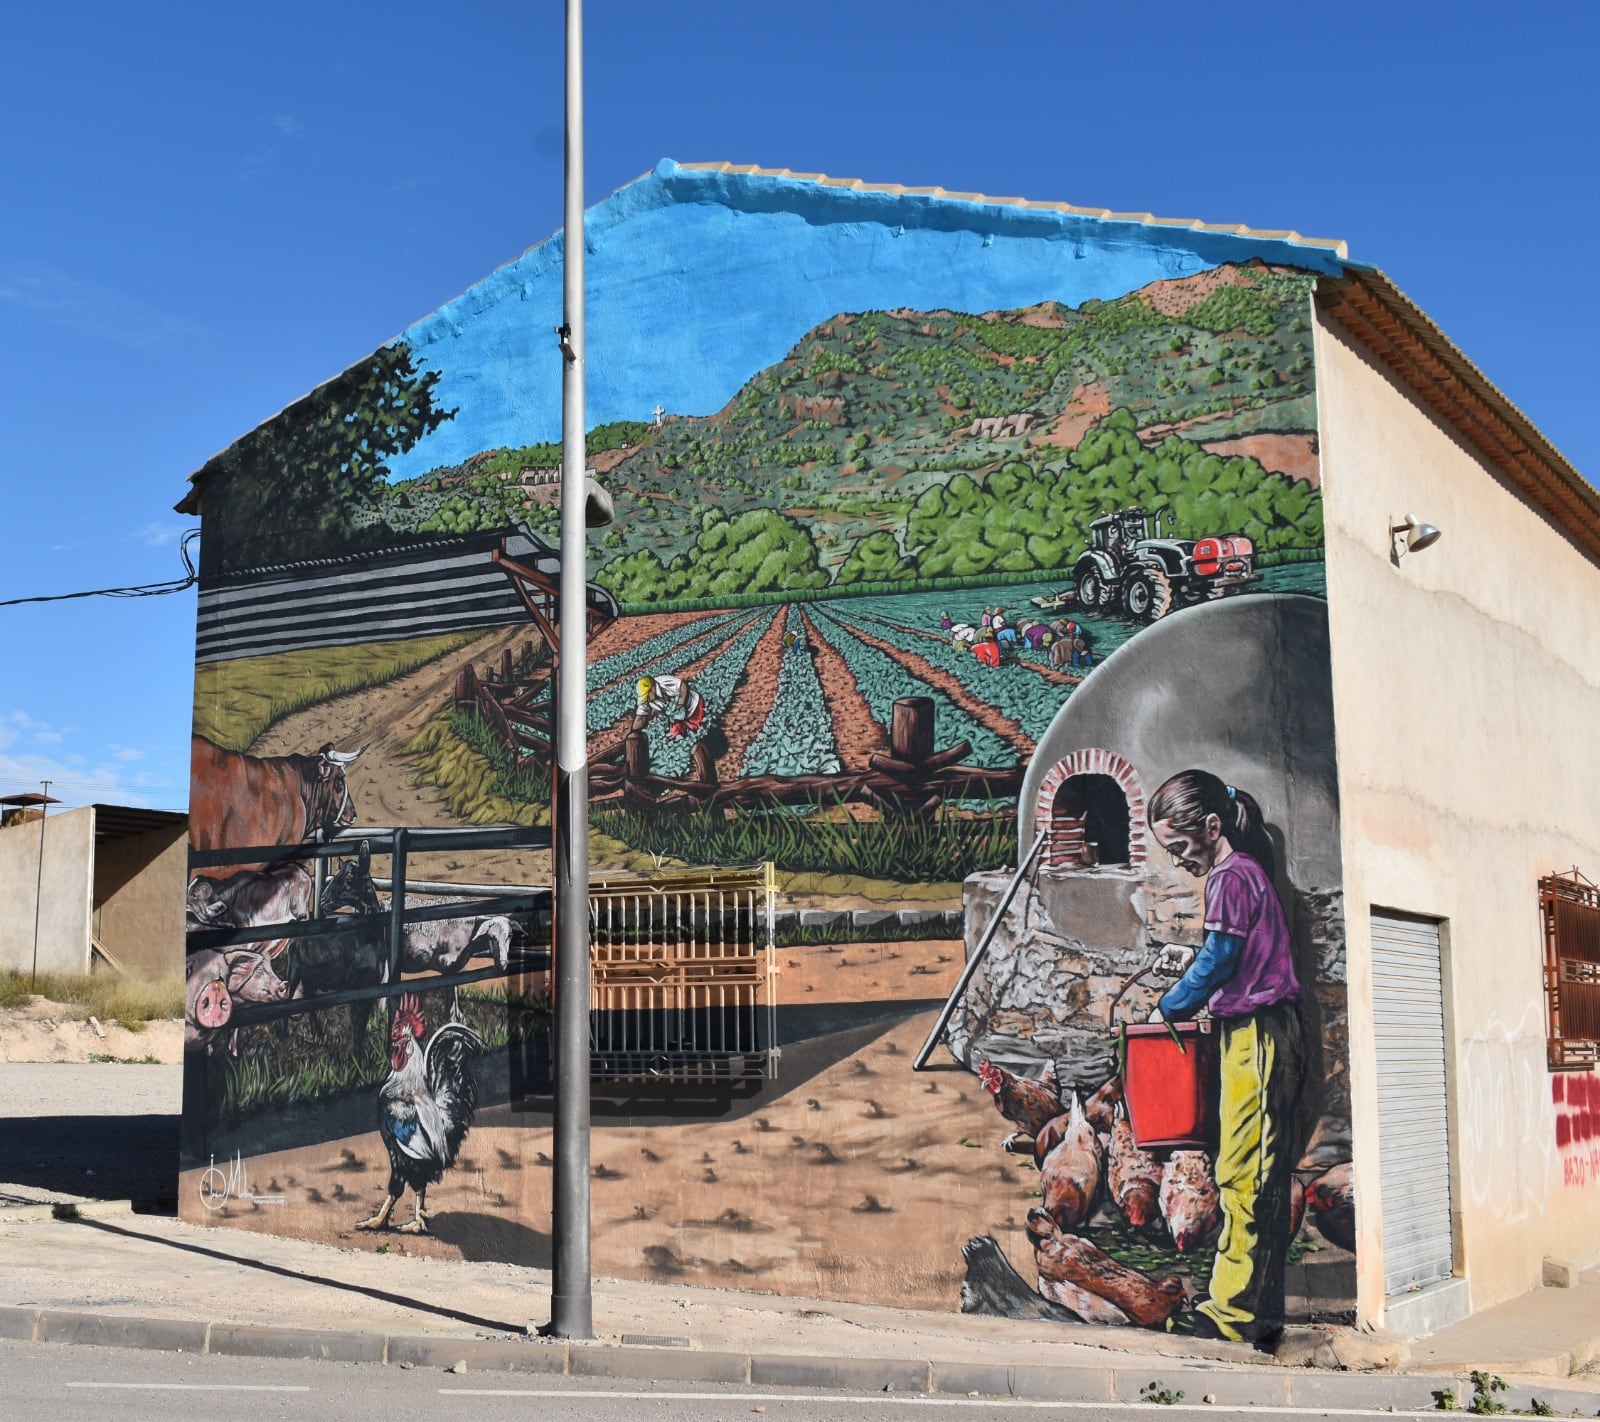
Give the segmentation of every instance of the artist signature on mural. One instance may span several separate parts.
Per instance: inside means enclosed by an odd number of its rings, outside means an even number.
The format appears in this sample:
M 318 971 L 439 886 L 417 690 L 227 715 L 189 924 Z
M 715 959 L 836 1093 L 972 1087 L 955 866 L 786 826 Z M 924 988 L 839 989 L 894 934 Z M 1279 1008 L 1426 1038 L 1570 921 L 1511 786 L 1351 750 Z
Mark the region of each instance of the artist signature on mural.
M 230 1198 L 259 1205 L 285 1205 L 285 1196 L 258 1194 L 251 1190 L 240 1153 L 236 1152 L 232 1161 L 225 1170 L 217 1166 L 213 1154 L 207 1169 L 201 1176 L 198 1186 L 199 1199 L 204 1207 L 213 1211 L 221 1210 Z

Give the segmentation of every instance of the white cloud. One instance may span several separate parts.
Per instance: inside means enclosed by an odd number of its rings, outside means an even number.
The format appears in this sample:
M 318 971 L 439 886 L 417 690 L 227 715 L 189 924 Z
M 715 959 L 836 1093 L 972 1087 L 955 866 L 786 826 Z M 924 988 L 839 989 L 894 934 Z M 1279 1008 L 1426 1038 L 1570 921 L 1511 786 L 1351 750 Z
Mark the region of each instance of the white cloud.
M 143 350 L 159 350 L 196 340 L 204 334 L 203 328 L 190 320 L 161 311 L 125 294 L 78 279 L 59 269 L 38 265 L 14 269 L 0 280 L 0 302 L 33 312 L 53 324 L 124 347 Z
M 305 124 L 295 115 L 290 113 L 276 115 L 272 120 L 272 125 L 284 138 L 293 139 L 305 131 Z
M 191 525 L 189 523 L 164 520 L 148 522 L 130 533 L 130 537 L 150 547 L 160 547 L 177 542 Z

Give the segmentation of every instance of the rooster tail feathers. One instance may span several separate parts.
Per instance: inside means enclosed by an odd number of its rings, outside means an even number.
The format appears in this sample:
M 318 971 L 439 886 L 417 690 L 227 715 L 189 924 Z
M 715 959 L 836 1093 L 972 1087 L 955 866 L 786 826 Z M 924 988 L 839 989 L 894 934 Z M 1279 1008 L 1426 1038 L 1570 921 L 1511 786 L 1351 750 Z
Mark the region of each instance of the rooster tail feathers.
M 1082 1101 L 1078 1093 L 1075 1089 L 1070 1092 L 1069 1119 L 1069 1129 L 1085 1122 L 1085 1116 Z

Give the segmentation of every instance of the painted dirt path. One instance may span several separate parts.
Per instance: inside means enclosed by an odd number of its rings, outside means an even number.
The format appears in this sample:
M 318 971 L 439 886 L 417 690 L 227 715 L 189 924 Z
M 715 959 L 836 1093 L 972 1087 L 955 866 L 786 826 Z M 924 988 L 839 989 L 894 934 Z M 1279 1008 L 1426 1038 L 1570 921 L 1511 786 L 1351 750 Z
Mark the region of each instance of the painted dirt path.
M 963 712 L 1005 741 L 1015 746 L 1023 758 L 1032 753 L 1036 743 L 1019 723 L 969 691 L 954 675 L 936 666 L 918 654 L 909 652 L 855 624 L 836 617 L 835 622 L 851 636 L 891 658 L 917 679 L 938 690 Z
M 843 657 L 831 647 L 821 635 L 808 612 L 801 610 L 807 641 L 832 719 L 836 745 L 842 766 L 850 771 L 867 769 L 871 755 L 889 750 L 887 732 L 871 714 L 869 704 Z
M 284 717 L 260 736 L 250 749 L 256 755 L 302 752 L 328 742 L 365 748 L 347 777 L 359 825 L 460 828 L 438 789 L 415 781 L 403 750 L 429 719 L 451 703 L 455 678 L 462 664 L 497 664 L 502 652 L 528 640 L 532 628 L 521 625 L 487 632 L 481 639 L 384 684 L 349 693 Z M 468 870 L 471 878 L 507 882 L 549 882 L 549 852 L 486 851 L 469 854 L 414 855 L 410 870 L 417 877 Z
M 784 653 L 783 641 L 788 609 L 783 605 L 756 645 L 737 685 L 730 706 L 720 719 L 729 747 L 725 755 L 725 765 L 736 768 L 743 764 L 746 751 L 760 734 L 777 701 L 779 674 Z

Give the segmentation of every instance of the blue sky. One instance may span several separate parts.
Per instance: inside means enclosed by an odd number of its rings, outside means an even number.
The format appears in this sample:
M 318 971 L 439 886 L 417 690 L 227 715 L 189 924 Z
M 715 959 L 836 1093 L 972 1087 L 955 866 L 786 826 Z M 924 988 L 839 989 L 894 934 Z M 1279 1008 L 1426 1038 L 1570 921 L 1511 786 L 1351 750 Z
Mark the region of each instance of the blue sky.
M 561 221 L 561 6 L 252 4 L 64 4 L 7 14 L 8 78 L 0 96 L 0 468 L 6 511 L 0 599 L 175 577 L 185 476 L 239 435 L 548 235 Z M 1330 10 L 1253 4 L 1117 6 L 815 3 L 801 9 L 707 0 L 683 6 L 590 0 L 587 30 L 590 202 L 671 157 L 687 162 L 717 159 L 1346 237 L 1353 258 L 1383 267 L 1587 475 L 1600 468 L 1600 438 L 1589 419 L 1600 303 L 1585 235 L 1600 214 L 1594 173 L 1600 126 L 1590 69 L 1600 16 L 1591 6 L 1355 3 Z M 189 596 L 0 608 L 0 794 L 51 780 L 69 805 L 107 799 L 181 808 L 186 799 L 194 605 Z

